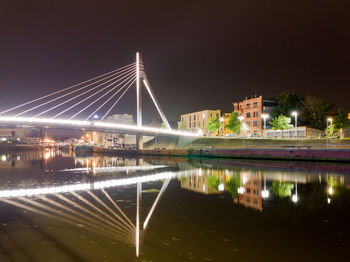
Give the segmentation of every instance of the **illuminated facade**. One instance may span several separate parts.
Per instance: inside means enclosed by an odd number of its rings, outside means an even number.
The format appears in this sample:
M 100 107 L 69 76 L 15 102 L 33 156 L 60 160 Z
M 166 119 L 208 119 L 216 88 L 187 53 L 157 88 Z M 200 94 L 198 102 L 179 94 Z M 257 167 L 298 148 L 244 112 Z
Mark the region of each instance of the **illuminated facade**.
M 263 112 L 271 115 L 272 108 L 277 105 L 277 101 L 269 99 L 270 100 L 264 99 L 263 100 L 263 96 L 256 96 L 251 98 L 247 98 L 242 101 L 233 103 L 233 107 L 234 111 L 240 116 L 244 116 L 243 123 L 247 128 L 244 135 L 252 135 L 261 136 L 263 132 L 263 120 L 261 116 Z
M 178 125 L 179 129 L 181 125 L 185 124 L 186 128 L 188 131 L 201 133 L 204 135 L 208 135 L 209 133 L 207 126 L 211 118 L 220 118 L 221 114 L 221 110 L 216 109 L 218 110 L 205 110 L 181 115 L 181 119 L 178 123 Z

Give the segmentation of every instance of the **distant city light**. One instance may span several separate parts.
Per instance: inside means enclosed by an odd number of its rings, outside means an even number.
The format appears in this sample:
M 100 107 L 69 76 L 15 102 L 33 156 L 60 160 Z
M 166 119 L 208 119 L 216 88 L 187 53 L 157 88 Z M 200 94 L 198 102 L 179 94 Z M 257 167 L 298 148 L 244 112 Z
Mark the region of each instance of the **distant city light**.
M 298 196 L 295 194 L 293 194 L 292 197 L 292 201 L 295 203 L 297 203 L 298 200 Z
M 243 194 L 244 192 L 245 191 L 243 186 L 239 187 L 237 190 L 238 194 Z
M 98 113 L 97 115 L 96 113 L 93 117 L 94 119 L 98 119 L 99 117 Z
M 218 190 L 222 192 L 224 191 L 224 184 L 222 183 L 218 186 Z

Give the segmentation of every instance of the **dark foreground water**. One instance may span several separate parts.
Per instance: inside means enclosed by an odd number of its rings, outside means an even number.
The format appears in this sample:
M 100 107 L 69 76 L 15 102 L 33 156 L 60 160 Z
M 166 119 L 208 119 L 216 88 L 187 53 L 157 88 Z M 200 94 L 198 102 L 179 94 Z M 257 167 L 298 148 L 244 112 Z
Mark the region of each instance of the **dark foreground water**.
M 137 159 L 109 156 L 77 157 L 51 151 L 42 152 L 0 153 L 0 261 L 64 261 L 287 261 L 349 261 L 350 253 L 349 231 L 350 227 L 350 166 L 341 164 L 241 161 L 174 158 L 149 158 Z

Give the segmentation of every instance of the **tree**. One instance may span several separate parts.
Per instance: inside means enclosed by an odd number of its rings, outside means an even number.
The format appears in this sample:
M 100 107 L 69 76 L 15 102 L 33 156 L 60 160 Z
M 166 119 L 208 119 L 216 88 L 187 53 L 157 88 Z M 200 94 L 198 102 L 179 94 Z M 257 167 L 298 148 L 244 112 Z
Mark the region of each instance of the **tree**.
M 344 129 L 350 127 L 350 120 L 349 120 L 347 115 L 344 109 L 343 108 L 339 108 L 336 117 L 335 115 L 335 119 L 334 126 L 335 130 L 340 130 L 341 134 L 343 130 Z
M 218 118 L 214 117 L 215 118 L 211 118 L 208 123 L 207 128 L 209 132 L 214 132 L 220 129 L 220 122 Z
M 310 127 L 323 130 L 326 126 L 326 118 L 332 108 L 332 105 L 330 104 L 325 100 L 320 98 L 312 97 L 305 97 L 303 104 L 305 111 L 305 121 L 309 127 Z
M 284 130 L 289 129 L 293 127 L 294 126 L 290 124 L 291 120 L 292 119 L 283 115 L 279 115 L 281 116 L 276 117 L 271 121 L 269 121 L 269 123 L 272 127 L 273 130 Z
M 187 131 L 187 127 L 185 122 L 181 122 L 181 124 L 180 124 L 178 129 L 181 131 Z
M 276 195 L 281 198 L 284 198 L 292 195 L 292 190 L 294 189 L 294 185 L 293 183 L 285 182 L 273 181 L 271 191 L 272 191 L 274 195 Z
M 284 92 L 279 94 L 278 99 L 277 106 L 273 108 L 272 117 L 277 117 L 281 115 L 290 115 L 293 111 L 297 111 L 300 116 L 303 114 L 303 98 L 298 96 L 297 93 L 293 92 Z M 303 119 L 303 117 L 299 117 L 299 119 Z
M 226 126 L 225 127 L 232 131 L 234 133 L 239 133 L 241 129 L 241 122 L 238 118 L 238 114 L 234 112 L 233 111 Z

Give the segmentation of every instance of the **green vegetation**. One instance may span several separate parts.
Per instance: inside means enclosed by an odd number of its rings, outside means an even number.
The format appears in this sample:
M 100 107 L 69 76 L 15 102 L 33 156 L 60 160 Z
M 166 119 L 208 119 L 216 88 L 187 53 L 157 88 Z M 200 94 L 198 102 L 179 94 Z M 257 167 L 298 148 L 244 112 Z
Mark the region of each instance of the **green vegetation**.
M 327 136 L 327 132 L 328 132 L 328 136 L 331 137 L 334 135 L 335 129 L 334 127 L 336 126 L 332 124 L 333 125 L 328 125 L 328 129 L 327 127 L 324 132 L 325 136 Z
M 276 195 L 281 198 L 283 198 L 288 197 L 292 195 L 292 191 L 294 188 L 294 184 L 292 183 L 285 182 L 273 181 L 271 191 L 272 191 L 274 195 Z
M 335 117 L 334 127 L 336 131 L 339 130 L 340 130 L 342 133 L 343 129 L 350 127 L 350 120 L 348 118 L 347 114 L 343 108 L 339 108 L 336 116 Z
M 210 174 L 207 178 L 208 187 L 213 190 L 217 190 L 220 183 L 220 180 L 215 176 L 211 175 Z
M 229 120 L 227 125 L 225 127 L 232 131 L 234 133 L 239 133 L 241 129 L 241 122 L 238 118 L 238 114 L 234 112 L 232 112 L 232 113 Z
M 331 104 L 329 103 L 325 100 L 320 98 L 310 97 L 305 97 L 303 104 L 305 113 L 304 116 L 304 120 L 307 125 L 308 126 L 312 128 L 321 129 L 321 130 L 325 128 L 327 124 L 326 121 L 327 116 L 332 108 Z
M 182 131 L 187 131 L 186 123 L 185 122 L 181 122 L 181 124 L 179 126 L 179 130 Z
M 299 96 L 294 92 L 284 92 L 279 94 L 278 98 L 278 102 L 276 107 L 274 107 L 272 116 L 275 118 L 281 115 L 284 115 L 289 116 L 293 111 L 297 111 L 300 115 L 302 111 L 303 113 L 303 98 Z M 299 118 L 302 119 L 303 117 Z
M 231 193 L 232 198 L 234 199 L 238 197 L 238 189 L 241 185 L 241 181 L 239 176 L 233 176 L 227 183 L 226 185 L 228 189 L 228 192 Z
M 271 121 L 268 123 L 271 125 L 273 130 L 284 130 L 289 129 L 293 127 L 290 123 L 291 122 L 291 118 L 287 117 L 283 115 L 281 115 L 275 118 Z M 283 132 L 282 135 L 283 137 Z
M 207 128 L 209 132 L 215 132 L 220 129 L 220 122 L 218 118 L 214 117 L 215 118 L 211 118 L 208 123 Z
M 164 122 L 163 123 L 162 121 L 161 126 L 161 127 L 159 128 L 166 129 L 166 126 Z

